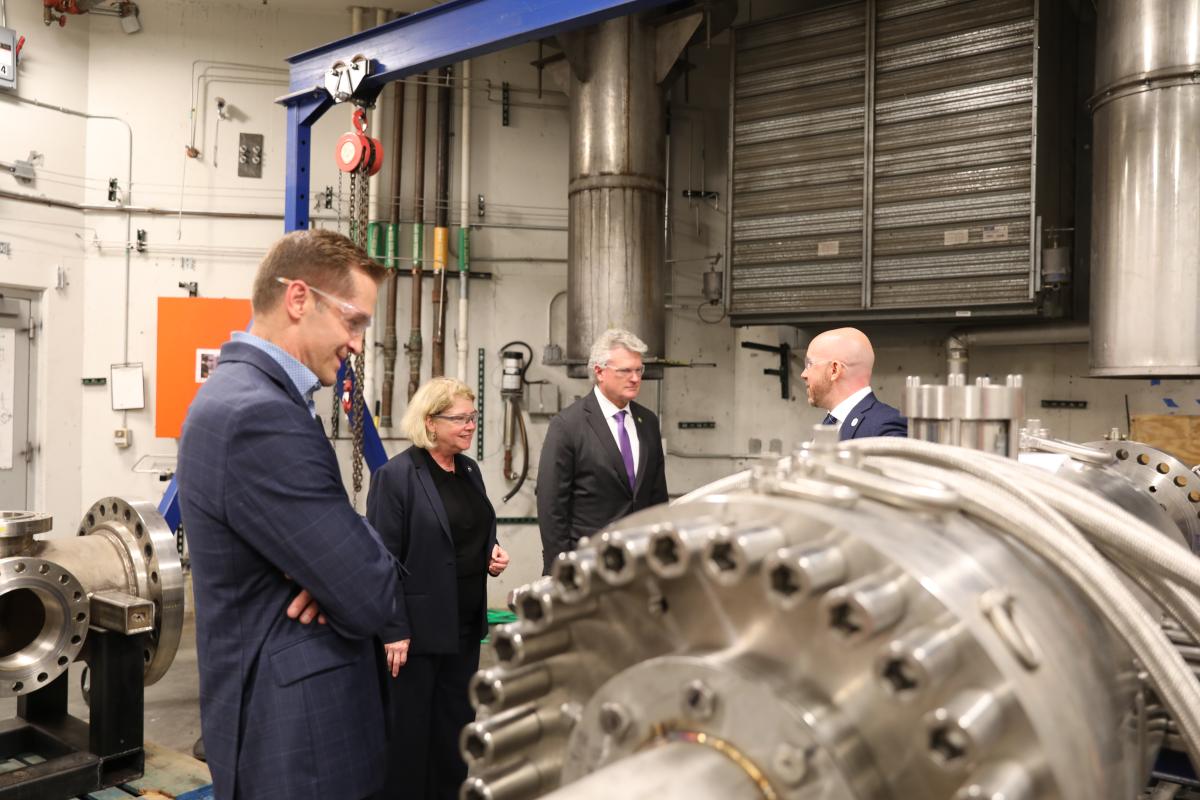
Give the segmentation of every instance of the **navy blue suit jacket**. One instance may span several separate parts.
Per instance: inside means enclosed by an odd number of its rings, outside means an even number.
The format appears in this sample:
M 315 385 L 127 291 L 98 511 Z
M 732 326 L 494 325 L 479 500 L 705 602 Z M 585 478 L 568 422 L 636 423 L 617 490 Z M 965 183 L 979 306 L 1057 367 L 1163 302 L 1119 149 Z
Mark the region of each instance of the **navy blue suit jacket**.
M 455 549 L 444 504 L 421 450 L 414 446 L 395 456 L 373 474 L 367 502 L 369 520 L 400 564 L 403 575 L 403 598 L 393 619 L 380 635 L 385 643 L 411 639 L 410 652 L 414 654 L 450 654 L 458 652 L 459 628 L 456 563 Z M 485 555 L 489 560 L 496 541 L 496 516 L 487 496 L 478 464 L 462 453 L 454 458 L 456 472 L 466 477 L 485 500 L 491 513 L 490 534 Z M 478 639 L 486 634 L 486 609 L 479 619 Z
M 868 393 L 851 411 L 840 427 L 839 440 L 880 436 L 906 437 L 908 433 L 908 421 L 897 409 L 881 401 L 872 393 Z
M 353 508 L 346 496 L 334 451 L 281 366 L 253 345 L 229 341 L 221 350 L 219 365 L 194 399 L 184 426 L 178 461 L 179 493 L 193 567 L 203 737 L 217 797 L 221 800 L 294 800 L 298 798 L 365 797 L 383 785 L 385 736 L 379 650 L 373 639 L 393 618 L 399 586 L 398 568 L 378 536 Z M 285 617 L 285 609 L 301 587 L 311 591 L 330 624 L 303 625 Z

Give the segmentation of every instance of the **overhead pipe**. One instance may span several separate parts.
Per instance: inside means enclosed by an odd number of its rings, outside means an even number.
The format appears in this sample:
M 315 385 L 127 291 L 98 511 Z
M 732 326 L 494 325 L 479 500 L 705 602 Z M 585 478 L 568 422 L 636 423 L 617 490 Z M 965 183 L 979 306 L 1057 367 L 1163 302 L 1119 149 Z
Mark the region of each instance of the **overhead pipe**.
M 412 238 L 411 324 L 409 340 L 406 346 L 409 362 L 408 400 L 412 398 L 420 385 L 423 348 L 422 333 L 424 233 L 425 158 L 426 128 L 427 84 L 423 74 L 417 77 L 416 104 L 416 113 L 414 129 L 414 220 Z
M 435 275 L 432 293 L 432 300 L 434 308 L 433 347 L 431 366 L 433 376 L 441 376 L 445 374 L 446 267 L 448 258 L 449 151 L 451 96 L 449 67 L 440 67 L 437 91 L 436 178 L 434 248 L 434 269 Z
M 393 399 L 395 380 L 395 365 L 398 349 L 397 324 L 398 278 L 397 272 L 399 267 L 398 248 L 400 217 L 399 205 L 401 192 L 402 158 L 405 90 L 405 81 L 398 81 L 394 83 L 393 110 L 393 155 L 390 198 L 390 208 L 386 250 L 389 271 L 385 317 L 384 354 L 384 377 L 381 392 L 382 407 L 379 421 L 381 427 L 390 427 L 392 422 Z
M 948 336 L 945 345 L 947 360 L 947 375 L 968 375 L 969 351 L 971 347 L 991 347 L 1045 345 L 1086 343 L 1090 341 L 1090 328 L 1086 322 L 1062 325 L 1037 325 L 1033 326 L 962 329 L 954 331 Z
M 470 149 L 470 122 L 471 112 L 470 95 L 471 61 L 463 61 L 461 81 L 460 166 L 460 183 L 459 270 L 459 291 L 458 324 L 456 342 L 458 380 L 465 383 L 467 379 L 468 347 L 468 292 L 470 233 L 468 225 L 469 213 Z M 477 387 L 481 392 L 483 387 Z

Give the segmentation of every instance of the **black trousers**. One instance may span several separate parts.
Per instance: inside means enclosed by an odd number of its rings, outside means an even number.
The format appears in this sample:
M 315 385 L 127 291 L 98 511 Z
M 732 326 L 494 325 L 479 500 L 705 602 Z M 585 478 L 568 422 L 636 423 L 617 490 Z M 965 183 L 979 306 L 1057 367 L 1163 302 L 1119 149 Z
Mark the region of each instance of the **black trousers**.
M 475 713 L 468 700 L 468 685 L 479 664 L 480 644 L 477 636 L 459 643 L 459 653 L 446 655 L 411 655 L 395 679 L 388 677 L 388 696 L 390 732 L 388 747 L 388 775 L 383 789 L 377 796 L 378 800 L 457 800 L 467 769 L 459 751 L 459 737 L 463 728 L 475 719 Z

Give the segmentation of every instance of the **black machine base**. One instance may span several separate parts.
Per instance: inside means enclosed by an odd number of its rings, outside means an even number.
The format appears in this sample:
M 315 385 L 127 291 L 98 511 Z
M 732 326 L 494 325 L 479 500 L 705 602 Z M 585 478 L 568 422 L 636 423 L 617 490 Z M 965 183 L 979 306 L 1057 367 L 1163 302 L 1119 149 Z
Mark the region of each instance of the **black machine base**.
M 67 714 L 68 676 L 67 671 L 43 688 L 18 698 L 18 717 L 0 722 L 0 763 L 15 758 L 26 766 L 0 774 L 0 800 L 62 800 L 128 782 L 143 775 L 144 635 L 129 636 L 94 628 L 89 631 L 86 653 L 91 675 L 90 723 Z

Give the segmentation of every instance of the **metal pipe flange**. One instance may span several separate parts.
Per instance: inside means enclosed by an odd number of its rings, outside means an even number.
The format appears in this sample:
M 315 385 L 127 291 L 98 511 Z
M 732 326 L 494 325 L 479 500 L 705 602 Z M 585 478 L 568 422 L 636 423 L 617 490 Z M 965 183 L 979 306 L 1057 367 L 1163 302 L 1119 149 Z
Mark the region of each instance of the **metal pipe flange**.
M 86 637 L 89 620 L 89 599 L 83 586 L 73 574 L 58 564 L 39 558 L 18 556 L 0 559 L 0 697 L 8 697 L 27 693 L 47 685 L 64 672 L 78 655 Z
M 148 636 L 143 654 L 146 665 L 145 683 L 150 686 L 163 676 L 173 661 L 180 641 L 184 612 L 184 584 L 181 564 L 174 536 L 165 520 L 153 504 L 143 501 L 132 502 L 116 497 L 106 497 L 93 504 L 84 515 L 78 530 L 79 536 L 101 535 L 110 539 L 120 552 L 125 565 L 129 593 L 153 601 L 155 608 L 155 627 Z

